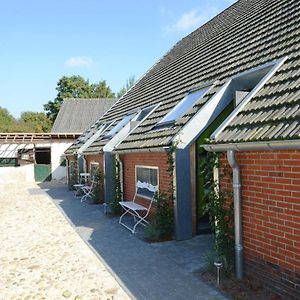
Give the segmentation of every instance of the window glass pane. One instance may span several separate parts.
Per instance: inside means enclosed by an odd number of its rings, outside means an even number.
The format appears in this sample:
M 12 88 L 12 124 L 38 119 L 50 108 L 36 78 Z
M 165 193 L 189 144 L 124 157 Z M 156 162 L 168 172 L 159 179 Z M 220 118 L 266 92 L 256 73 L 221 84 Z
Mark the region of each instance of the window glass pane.
M 136 167 L 136 179 L 140 184 L 145 186 L 145 188 L 138 188 L 138 194 L 144 196 L 149 197 L 153 197 L 154 191 L 154 190 L 158 188 L 158 169 L 154 168 L 140 167 Z
M 165 123 L 173 122 L 180 118 L 183 115 L 190 109 L 191 109 L 196 102 L 207 92 L 210 87 L 209 86 L 204 88 L 190 92 L 187 96 L 185 96 L 183 100 L 178 103 L 164 118 L 157 124 L 159 125 Z
M 103 137 L 105 138 L 109 138 L 113 136 L 118 132 L 133 118 L 135 114 L 131 114 L 127 115 L 114 127 Z

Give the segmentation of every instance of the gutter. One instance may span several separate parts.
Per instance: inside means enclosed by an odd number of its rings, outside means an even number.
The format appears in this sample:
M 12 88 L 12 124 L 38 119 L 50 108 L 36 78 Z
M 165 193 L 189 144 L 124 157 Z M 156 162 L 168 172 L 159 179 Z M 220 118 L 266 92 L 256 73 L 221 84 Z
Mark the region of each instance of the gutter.
M 213 152 L 222 152 L 230 150 L 235 151 L 245 151 L 268 150 L 272 150 L 295 149 L 300 149 L 300 139 L 296 139 L 298 140 L 285 140 L 279 141 L 257 142 L 247 142 L 239 143 L 217 144 L 209 144 L 203 145 L 203 146 L 206 151 Z
M 114 150 L 110 153 L 115 154 L 120 154 L 137 153 L 149 153 L 154 152 L 152 153 L 161 152 L 167 152 L 169 150 L 170 146 L 166 146 L 162 147 L 150 148 L 130 149 L 118 150 Z

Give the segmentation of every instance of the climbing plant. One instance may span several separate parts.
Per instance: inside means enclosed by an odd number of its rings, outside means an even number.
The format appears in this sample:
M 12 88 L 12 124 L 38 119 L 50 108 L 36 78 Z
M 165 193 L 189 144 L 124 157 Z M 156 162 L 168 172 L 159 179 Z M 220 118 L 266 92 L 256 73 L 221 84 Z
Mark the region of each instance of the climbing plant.
M 103 177 L 99 169 L 100 168 L 97 168 L 91 172 L 92 177 L 95 183 L 95 185 L 92 196 L 91 201 L 94 204 L 103 203 L 103 197 L 102 199 L 103 193 Z
M 114 159 L 113 166 L 113 171 L 115 182 L 115 196 L 112 201 L 109 205 L 111 210 L 112 214 L 117 215 L 118 215 L 121 213 L 122 209 L 120 205 L 119 206 L 119 202 L 123 200 L 123 195 L 121 186 L 121 182 L 120 173 L 121 167 L 120 162 L 116 159 Z
M 77 183 L 78 183 L 78 159 L 76 155 L 74 158 L 74 160 L 69 160 L 69 180 L 68 185 L 70 190 L 73 189 L 73 185 Z
M 170 180 L 170 185 L 168 190 L 166 193 L 162 192 L 156 194 L 155 197 L 156 208 L 155 213 L 149 225 L 145 230 L 145 237 L 149 240 L 154 241 L 158 241 L 171 239 L 174 231 L 174 193 L 173 180 Z M 173 178 L 174 164 L 174 154 L 178 145 L 172 145 L 167 153 L 167 160 L 168 168 L 167 170 L 171 178 Z
M 204 194 L 206 205 L 206 209 L 209 214 L 210 223 L 214 233 L 215 240 L 213 252 L 215 253 L 215 260 L 221 261 L 223 265 L 222 271 L 227 275 L 231 274 L 234 264 L 234 229 L 233 208 L 232 193 L 220 190 L 218 183 L 214 180 L 212 176 L 214 169 L 220 167 L 220 159 L 218 153 L 207 152 L 207 158 L 201 169 L 204 180 L 204 188 L 207 192 Z M 224 176 L 228 175 L 228 170 L 225 169 L 222 176 Z M 224 177 L 221 177 L 220 180 Z

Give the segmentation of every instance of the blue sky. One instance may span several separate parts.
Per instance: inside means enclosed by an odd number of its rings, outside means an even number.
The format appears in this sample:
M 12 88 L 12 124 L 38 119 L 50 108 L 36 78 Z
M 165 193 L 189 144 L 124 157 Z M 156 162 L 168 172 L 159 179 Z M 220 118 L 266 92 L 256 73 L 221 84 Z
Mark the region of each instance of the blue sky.
M 2 1 L 0 8 L 0 106 L 8 109 L 10 113 L 17 117 L 24 111 L 43 111 L 43 105 L 56 96 L 56 83 L 63 76 L 80 75 L 94 83 L 105 79 L 114 92 L 118 92 L 130 76 L 135 75 L 136 80 L 142 75 L 180 39 L 232 4 L 236 0 L 192 0 L 186 1 L 156 0 L 147 1 L 129 0 L 124 1 L 118 0 L 113 1 L 97 0 L 53 0 L 49 1 L 31 0 Z

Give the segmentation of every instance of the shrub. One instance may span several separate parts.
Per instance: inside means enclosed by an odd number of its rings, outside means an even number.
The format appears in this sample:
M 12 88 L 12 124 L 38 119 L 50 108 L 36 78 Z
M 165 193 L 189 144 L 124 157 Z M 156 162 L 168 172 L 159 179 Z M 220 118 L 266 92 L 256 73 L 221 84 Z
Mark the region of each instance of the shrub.
M 146 239 L 153 241 L 160 241 L 167 240 L 171 239 L 173 234 L 174 228 L 174 217 L 173 200 L 172 196 L 165 193 L 160 193 L 155 195 L 156 205 L 156 211 L 154 217 L 151 221 L 149 225 L 146 227 L 145 234 Z

